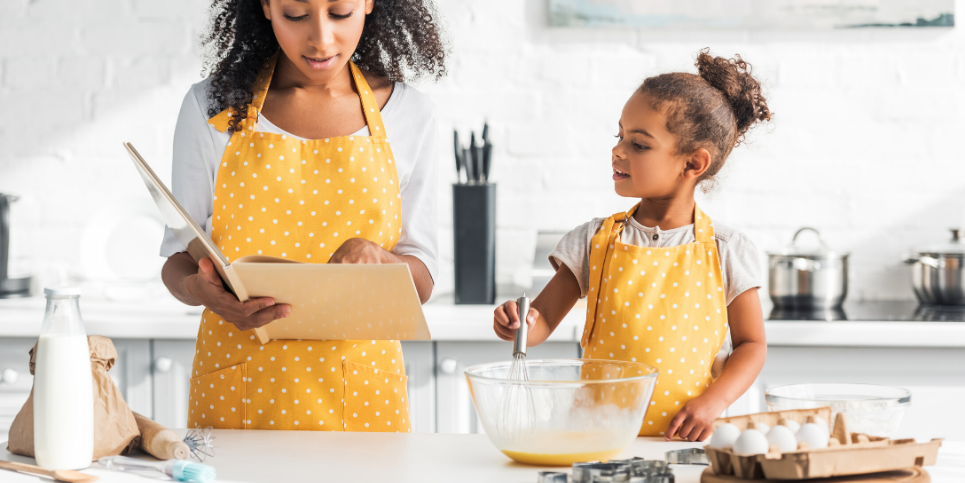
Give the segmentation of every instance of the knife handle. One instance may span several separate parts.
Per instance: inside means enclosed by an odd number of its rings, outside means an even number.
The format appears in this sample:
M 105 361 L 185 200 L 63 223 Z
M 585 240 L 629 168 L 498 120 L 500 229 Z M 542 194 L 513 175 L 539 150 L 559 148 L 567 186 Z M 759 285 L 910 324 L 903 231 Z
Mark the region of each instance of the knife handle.
M 467 183 L 473 182 L 477 176 L 474 172 L 475 168 L 475 164 L 470 153 L 471 150 L 468 148 L 462 148 L 462 158 L 466 169 L 467 175 Z
M 482 158 L 483 160 L 483 175 L 486 182 L 488 183 L 490 175 L 491 164 L 491 160 L 492 144 L 486 142 L 483 146 Z

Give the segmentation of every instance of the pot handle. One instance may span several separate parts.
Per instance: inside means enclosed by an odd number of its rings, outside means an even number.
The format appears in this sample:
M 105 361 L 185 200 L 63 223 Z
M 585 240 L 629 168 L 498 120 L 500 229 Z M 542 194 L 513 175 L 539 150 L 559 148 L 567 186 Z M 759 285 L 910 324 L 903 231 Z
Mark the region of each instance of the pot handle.
M 812 227 L 803 227 L 796 231 L 792 239 L 791 245 L 795 247 L 798 238 L 801 233 L 808 231 L 813 232 L 816 236 L 821 246 L 826 249 L 828 248 L 821 235 L 819 231 Z
M 919 263 L 936 269 L 940 269 L 940 261 L 935 258 L 926 256 L 922 256 L 917 258 L 909 258 L 904 261 L 904 263 L 909 264 L 914 264 Z
M 951 243 L 965 243 L 965 229 L 957 228 L 952 228 L 950 229 L 952 237 Z

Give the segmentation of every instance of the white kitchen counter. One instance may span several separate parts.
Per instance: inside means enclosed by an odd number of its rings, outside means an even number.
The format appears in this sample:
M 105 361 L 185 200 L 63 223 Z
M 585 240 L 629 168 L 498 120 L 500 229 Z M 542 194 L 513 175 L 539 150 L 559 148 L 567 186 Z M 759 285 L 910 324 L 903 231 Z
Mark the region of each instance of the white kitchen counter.
M 797 321 L 767 321 L 765 325 L 769 346 L 806 347 L 828 346 L 869 347 L 940 347 L 965 348 L 965 323 L 953 322 L 839 321 L 835 322 Z M 169 296 L 151 301 L 121 302 L 82 298 L 81 309 L 88 333 L 115 338 L 150 339 L 194 339 L 197 333 L 200 308 L 186 306 Z M 433 340 L 442 341 L 497 341 L 492 330 L 492 315 L 495 305 L 455 305 L 443 302 L 431 302 L 423 307 Z M 0 337 L 37 337 L 42 322 L 45 300 L 39 297 L 22 299 L 0 300 Z M 551 341 L 579 341 L 584 321 L 584 309 L 578 305 L 565 319 L 551 337 Z
M 515 464 L 492 446 L 485 435 L 318 432 L 308 431 L 214 431 L 216 456 L 205 461 L 216 468 L 219 481 L 245 482 L 310 481 L 355 482 L 416 482 L 420 483 L 467 482 L 536 483 L 538 471 L 550 469 Z M 965 480 L 965 443 L 945 443 L 940 451 L 937 465 L 927 468 L 934 483 L 958 483 Z M 702 446 L 702 443 L 666 442 L 656 438 L 638 438 L 619 458 L 639 456 L 649 459 L 662 459 L 668 450 Z M 103 483 L 148 481 L 137 476 L 109 471 L 96 465 L 84 472 L 99 476 Z M 678 483 L 697 483 L 704 466 L 672 465 Z M 0 481 L 15 483 L 39 481 L 34 477 L 0 471 Z M 32 464 L 34 460 L 7 453 L 3 444 L 0 458 Z

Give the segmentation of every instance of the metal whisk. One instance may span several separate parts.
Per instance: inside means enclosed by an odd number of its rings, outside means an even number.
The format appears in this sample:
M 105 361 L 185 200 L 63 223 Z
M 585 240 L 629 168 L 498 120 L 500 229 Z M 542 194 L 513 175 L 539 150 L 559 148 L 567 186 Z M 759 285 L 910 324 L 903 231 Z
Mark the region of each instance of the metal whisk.
M 503 405 L 501 425 L 505 435 L 512 439 L 519 435 L 520 430 L 528 428 L 535 419 L 535 411 L 532 394 L 528 386 L 520 383 L 510 383 L 503 395 Z M 526 316 L 529 311 L 529 301 L 524 292 L 523 296 L 517 299 L 518 311 L 520 326 L 516 331 L 514 344 L 513 361 L 507 377 L 508 381 L 529 381 L 529 376 L 525 360 L 527 348 L 528 326 L 526 322 Z

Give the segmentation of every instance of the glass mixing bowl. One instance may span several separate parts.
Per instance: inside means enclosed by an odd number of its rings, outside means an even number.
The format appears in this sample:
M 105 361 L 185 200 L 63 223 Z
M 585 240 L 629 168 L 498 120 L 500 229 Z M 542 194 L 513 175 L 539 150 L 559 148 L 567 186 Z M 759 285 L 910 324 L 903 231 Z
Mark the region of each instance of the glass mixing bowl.
M 476 411 L 485 432 L 495 446 L 512 459 L 522 463 L 549 466 L 568 466 L 575 462 L 605 461 L 621 453 L 637 436 L 652 396 L 658 373 L 656 368 L 643 364 L 623 361 L 563 359 L 525 361 L 529 381 L 507 379 L 513 362 L 486 363 L 469 367 L 465 372 Z
M 797 384 L 772 387 L 765 391 L 765 401 L 771 412 L 792 409 L 805 409 L 830 406 L 832 411 L 832 424 L 838 413 L 843 413 L 849 432 L 892 438 L 899 428 L 904 412 L 911 402 L 911 392 L 897 387 L 866 384 L 836 383 L 817 383 L 813 384 Z

